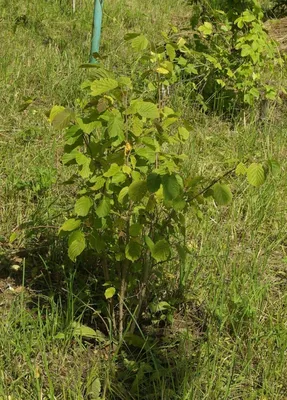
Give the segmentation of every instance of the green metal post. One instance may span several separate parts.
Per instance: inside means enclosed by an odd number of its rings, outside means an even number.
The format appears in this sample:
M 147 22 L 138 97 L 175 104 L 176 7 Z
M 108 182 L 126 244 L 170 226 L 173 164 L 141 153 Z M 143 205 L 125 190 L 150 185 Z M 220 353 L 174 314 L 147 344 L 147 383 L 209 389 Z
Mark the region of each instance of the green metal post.
M 91 48 L 90 57 L 90 63 L 94 64 L 98 61 L 94 58 L 93 53 L 97 53 L 99 52 L 101 33 L 102 18 L 103 12 L 103 6 L 104 0 L 95 0 L 94 5 L 93 29 L 92 36 Z

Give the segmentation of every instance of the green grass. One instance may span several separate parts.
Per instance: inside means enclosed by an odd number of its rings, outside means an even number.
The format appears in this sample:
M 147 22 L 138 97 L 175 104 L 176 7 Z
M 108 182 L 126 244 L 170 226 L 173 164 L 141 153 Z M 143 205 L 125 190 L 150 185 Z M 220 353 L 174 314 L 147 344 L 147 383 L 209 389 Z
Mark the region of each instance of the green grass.
M 79 274 L 84 284 L 75 279 L 55 233 L 63 220 L 64 210 L 70 207 L 72 193 L 61 184 L 67 176 L 61 164 L 62 136 L 49 126 L 45 113 L 54 103 L 73 107 L 74 99 L 80 95 L 80 83 L 90 74 L 78 66 L 87 61 L 89 54 L 92 1 L 77 1 L 76 15 L 72 15 L 70 2 L 63 6 L 59 1 L 34 0 L 22 2 L 0 0 L 0 94 L 1 102 L 0 125 L 0 269 L 2 288 L 0 295 L 0 400 L 41 399 L 96 399 L 95 378 L 101 380 L 101 398 L 111 399 L 214 400 L 220 399 L 281 400 L 287 398 L 287 382 L 286 352 L 287 348 L 286 303 L 287 256 L 286 251 L 287 192 L 286 183 L 286 146 L 287 142 L 285 108 L 273 112 L 269 123 L 262 128 L 253 123 L 243 127 L 240 123 L 233 128 L 216 117 L 199 116 L 183 98 L 174 99 L 192 124 L 193 128 L 187 151 L 186 171 L 212 178 L 225 172 L 236 158 L 277 159 L 282 167 L 278 173 L 268 177 L 267 182 L 259 189 L 249 187 L 244 181 L 232 176 L 231 181 L 234 197 L 232 205 L 226 208 L 202 207 L 203 218 L 201 222 L 191 215 L 189 244 L 192 252 L 183 268 L 188 283 L 184 310 L 176 313 L 172 327 L 167 327 L 164 336 L 156 346 L 152 331 L 142 330 L 143 337 L 150 337 L 152 345 L 141 353 L 124 343 L 118 355 L 108 346 L 93 346 L 94 341 L 72 335 L 71 327 L 76 317 L 96 328 L 95 315 L 98 306 L 89 302 L 88 291 L 97 290 L 97 276 L 89 280 Z M 159 33 L 173 23 L 186 24 L 188 11 L 183 1 L 127 0 L 106 2 L 103 28 L 102 49 L 107 66 L 118 71 L 128 71 L 134 59 L 123 39 L 125 33 L 142 31 L 150 37 L 159 38 Z M 172 288 L 176 273 L 175 265 L 170 265 L 164 286 Z M 24 112 L 17 111 L 26 97 L 35 98 L 34 104 Z M 25 284 L 36 291 L 21 291 L 23 277 Z M 12 292 L 5 288 L 8 280 L 16 290 Z M 21 267 L 18 273 L 10 268 L 16 264 Z M 87 395 L 93 386 L 94 397 Z

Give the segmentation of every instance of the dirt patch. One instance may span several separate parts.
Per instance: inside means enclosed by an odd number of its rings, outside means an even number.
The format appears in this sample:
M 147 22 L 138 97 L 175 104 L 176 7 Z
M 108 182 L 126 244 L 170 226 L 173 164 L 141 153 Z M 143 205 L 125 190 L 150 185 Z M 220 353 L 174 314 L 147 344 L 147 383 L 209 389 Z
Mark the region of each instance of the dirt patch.
M 284 18 L 272 20 L 268 20 L 264 25 L 271 37 L 273 39 L 277 41 L 279 45 L 279 50 L 282 51 L 286 52 L 287 50 L 287 17 Z

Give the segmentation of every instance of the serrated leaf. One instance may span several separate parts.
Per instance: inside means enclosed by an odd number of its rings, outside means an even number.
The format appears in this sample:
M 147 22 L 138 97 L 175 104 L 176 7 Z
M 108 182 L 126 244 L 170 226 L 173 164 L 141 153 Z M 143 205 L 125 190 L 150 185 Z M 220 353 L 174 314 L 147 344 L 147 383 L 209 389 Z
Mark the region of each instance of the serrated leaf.
M 125 250 L 125 255 L 127 259 L 133 262 L 139 259 L 140 258 L 142 249 L 141 246 L 138 242 L 134 241 L 130 241 L 126 247 Z
M 182 140 L 186 140 L 189 139 L 190 134 L 188 130 L 184 127 L 179 127 L 178 130 L 180 136 Z
M 144 197 L 147 191 L 147 185 L 145 181 L 135 181 L 137 182 L 133 182 L 129 187 L 128 192 L 129 196 L 132 201 L 137 202 L 141 201 Z
M 151 102 L 141 101 L 137 101 L 136 104 L 136 110 L 139 115 L 146 118 L 153 119 L 159 118 L 159 111 L 156 104 L 155 104 Z
M 139 236 L 141 234 L 142 230 L 142 225 L 138 223 L 137 223 L 130 225 L 129 232 L 130 236 L 135 237 Z
M 121 135 L 123 131 L 124 127 L 124 122 L 122 117 L 119 111 L 118 110 L 114 110 L 114 112 L 110 113 L 108 123 L 108 132 L 110 137 L 116 137 Z
M 110 288 L 106 289 L 104 294 L 106 299 L 110 299 L 111 298 L 115 295 L 116 291 L 117 290 L 113 287 L 108 287 Z
M 81 336 L 89 338 L 97 338 L 98 334 L 95 330 L 85 325 L 81 324 L 77 322 L 75 322 L 72 324 L 73 330 L 73 335 L 76 336 Z
M 96 215 L 97 213 L 98 217 L 103 218 L 107 216 L 110 212 L 111 206 L 110 202 L 110 198 L 106 197 L 105 197 L 100 201 L 99 205 L 96 209 Z
M 91 121 L 87 120 L 87 121 L 81 118 L 77 118 L 76 121 L 80 128 L 84 133 L 89 134 L 97 127 L 101 124 L 99 121 Z
M 83 217 L 88 215 L 89 211 L 93 204 L 93 201 L 87 196 L 82 196 L 76 201 L 74 209 L 76 215 L 81 216 Z
M 50 119 L 52 126 L 56 129 L 60 130 L 64 129 L 69 126 L 71 120 L 73 115 L 68 109 L 62 107 L 56 106 L 54 106 L 51 111 L 50 114 Z
M 230 189 L 228 185 L 224 184 L 216 183 L 213 187 L 213 195 L 214 199 L 218 205 L 225 205 L 229 204 L 232 200 L 232 194 Z
M 156 155 L 156 151 L 149 147 L 142 147 L 140 148 L 139 148 L 135 151 L 137 155 L 146 159 L 152 163 L 156 162 L 155 161 Z
M 243 163 L 241 161 L 237 166 L 235 170 L 236 175 L 246 175 L 247 169 Z
M 170 254 L 170 246 L 168 242 L 164 239 L 162 239 L 157 242 L 154 245 L 151 252 L 152 257 L 158 262 L 162 262 L 167 260 L 169 258 Z
M 120 172 L 118 173 L 112 177 L 112 183 L 116 184 L 120 184 L 124 182 L 125 182 L 126 178 L 126 175 L 122 172 Z
M 213 29 L 212 24 L 209 22 L 204 22 L 204 24 L 199 27 L 198 30 L 204 34 L 205 35 L 210 35 L 212 33 Z
M 133 117 L 132 126 L 132 133 L 137 137 L 141 135 L 143 131 L 143 121 L 139 118 L 136 116 Z
M 148 39 L 143 35 L 139 35 L 131 39 L 131 43 L 134 50 L 140 52 L 144 50 L 148 47 L 149 43 Z
M 99 378 L 95 378 L 97 379 L 93 379 L 91 383 L 88 385 L 87 390 L 87 395 L 90 400 L 101 400 L 100 394 L 101 392 L 101 383 Z
M 114 163 L 113 163 L 108 170 L 109 171 L 107 171 L 102 175 L 106 177 L 111 177 L 117 174 L 120 170 L 120 168 L 118 164 Z
M 145 238 L 145 242 L 148 247 L 150 251 L 152 251 L 154 246 L 154 243 L 151 238 L 147 235 L 145 235 L 144 240 Z
M 169 74 L 170 72 L 169 70 L 163 67 L 158 67 L 157 69 L 156 67 L 156 72 L 160 74 L 165 75 Z
M 78 230 L 72 233 L 69 238 L 68 245 L 68 255 L 70 259 L 74 262 L 75 262 L 76 258 L 83 252 L 86 247 L 86 243 L 84 233 Z
M 93 96 L 97 96 L 110 91 L 118 87 L 118 83 L 116 80 L 109 78 L 102 78 L 104 79 L 95 80 L 91 85 L 91 95 Z
M 158 192 L 156 191 L 160 188 L 161 182 L 161 176 L 156 173 L 152 173 L 147 176 L 147 188 L 149 191 L 149 192 L 153 193 Z
M 122 189 L 121 190 L 118 196 L 118 200 L 120 204 L 123 204 L 124 200 L 128 194 L 129 190 L 129 187 L 127 186 Z
M 181 187 L 175 175 L 164 175 L 162 178 L 162 182 L 164 199 L 168 201 L 172 200 L 179 196 L 181 192 Z
M 174 60 L 176 56 L 176 52 L 174 48 L 171 44 L 167 44 L 166 47 L 166 52 L 168 56 L 170 59 L 170 61 L 174 61 Z
M 105 184 L 106 180 L 103 177 L 99 176 L 100 177 L 96 177 L 93 181 L 90 182 L 95 184 L 91 187 L 91 189 L 96 191 L 97 190 L 101 189 Z
M 60 231 L 68 231 L 66 232 L 72 231 L 76 229 L 81 225 L 81 221 L 73 218 L 71 218 L 64 222 L 65 223 L 61 226 Z
M 250 184 L 255 187 L 258 187 L 262 185 L 265 181 L 265 173 L 263 168 L 261 164 L 255 163 L 253 163 L 248 167 L 247 172 L 247 179 L 249 183 Z

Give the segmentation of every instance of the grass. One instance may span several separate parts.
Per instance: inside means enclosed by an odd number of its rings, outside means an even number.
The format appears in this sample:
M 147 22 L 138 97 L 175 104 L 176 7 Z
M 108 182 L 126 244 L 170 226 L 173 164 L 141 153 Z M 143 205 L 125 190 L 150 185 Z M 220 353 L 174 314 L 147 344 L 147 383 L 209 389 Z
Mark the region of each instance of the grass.
M 97 305 L 89 303 L 89 291 L 97 291 L 97 276 L 88 278 L 80 274 L 78 279 L 66 260 L 63 248 L 56 235 L 64 210 L 69 208 L 71 194 L 61 183 L 66 177 L 61 165 L 62 137 L 49 126 L 44 113 L 54 104 L 71 106 L 87 73 L 77 67 L 87 61 L 89 53 L 92 1 L 83 0 L 76 3 L 76 15 L 71 14 L 71 3 L 38 1 L 22 2 L 0 0 L 0 96 L 2 100 L 0 119 L 0 219 L 1 223 L 0 264 L 0 400 L 41 399 L 159 399 L 202 400 L 233 399 L 252 400 L 287 399 L 287 382 L 286 353 L 287 348 L 286 303 L 287 259 L 286 252 L 287 189 L 284 183 L 286 172 L 286 146 L 287 142 L 285 108 L 273 112 L 271 121 L 260 127 L 255 124 L 236 125 L 234 129 L 217 117 L 198 116 L 183 99 L 176 99 L 193 126 L 188 150 L 189 159 L 185 170 L 211 177 L 220 176 L 234 159 L 242 158 L 279 160 L 280 168 L 260 189 L 253 189 L 237 178 L 232 178 L 234 201 L 229 208 L 203 207 L 203 219 L 190 218 L 190 245 L 192 252 L 184 267 L 187 282 L 186 305 L 174 317 L 173 327 L 166 327 L 163 337 L 157 343 L 152 332 L 143 329 L 143 335 L 151 344 L 139 352 L 125 342 L 119 355 L 108 346 L 109 338 L 90 338 L 81 338 L 75 331 L 75 319 L 101 330 L 101 325 L 96 319 Z M 106 1 L 102 45 L 108 67 L 120 71 L 129 70 L 133 58 L 123 40 L 125 32 L 141 31 L 154 38 L 171 23 L 187 24 L 187 8 L 182 1 Z M 17 111 L 27 96 L 34 99 L 34 104 L 24 112 Z M 173 266 L 167 266 L 170 270 L 163 284 L 172 287 Z

